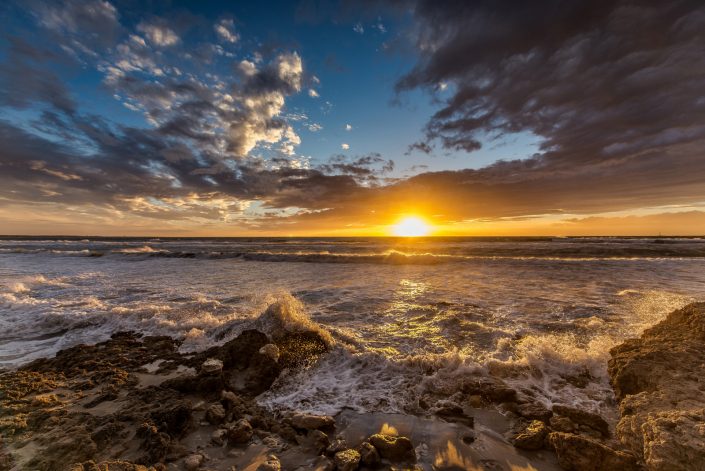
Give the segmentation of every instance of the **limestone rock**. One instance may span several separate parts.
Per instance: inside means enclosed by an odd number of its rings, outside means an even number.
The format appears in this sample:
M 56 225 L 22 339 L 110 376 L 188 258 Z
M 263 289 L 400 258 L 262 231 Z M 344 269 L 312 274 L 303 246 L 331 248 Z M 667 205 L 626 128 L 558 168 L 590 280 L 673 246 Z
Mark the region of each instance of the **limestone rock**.
M 267 344 L 260 348 L 259 353 L 266 356 L 275 362 L 279 360 L 280 355 L 279 348 L 275 344 Z
M 636 471 L 640 469 L 634 456 L 621 451 L 614 450 L 592 439 L 576 435 L 559 432 L 553 432 L 548 435 L 549 444 L 555 449 L 558 459 L 559 465 L 568 471 Z
M 360 461 L 361 457 L 359 452 L 355 450 L 351 449 L 347 449 L 342 451 L 337 452 L 334 457 L 334 462 L 336 465 L 338 471 L 352 471 L 356 470 Z
M 414 448 L 410 440 L 405 437 L 399 437 L 381 434 L 376 434 L 369 437 L 369 441 L 376 449 L 381 457 L 389 460 L 393 462 L 416 462 L 416 457 Z
M 212 358 L 208 358 L 201 366 L 201 374 L 208 375 L 215 375 L 221 373 L 223 369 L 223 362 L 220 360 Z
M 537 450 L 543 448 L 546 436 L 548 435 L 549 430 L 543 422 L 539 420 L 533 420 L 525 429 L 514 438 L 514 447 L 527 450 Z
M 218 403 L 219 404 L 214 404 L 209 407 L 206 412 L 205 417 L 208 422 L 214 425 L 218 425 L 222 423 L 225 419 L 226 415 L 226 411 L 222 405 Z
M 281 464 L 278 458 L 274 455 L 269 455 L 266 460 L 266 461 L 261 464 L 257 467 L 257 471 L 281 471 Z
M 575 424 L 587 426 L 599 432 L 605 437 L 609 437 L 609 425 L 602 417 L 597 414 L 585 411 L 572 407 L 560 405 L 553 405 L 553 412 L 557 414 L 568 418 Z
M 184 468 L 188 471 L 194 471 L 198 469 L 201 465 L 204 459 L 203 455 L 199 454 L 192 454 L 184 459 Z
M 253 433 L 253 428 L 247 419 L 240 419 L 227 429 L 227 434 L 229 442 L 233 444 L 243 444 L 249 442 L 252 437 Z
M 358 448 L 361 458 L 361 463 L 366 466 L 373 468 L 380 464 L 381 459 L 379 454 L 376 448 L 369 442 L 365 441 Z
M 705 468 L 705 374 L 705 303 L 694 303 L 668 315 L 662 322 L 644 332 L 640 338 L 628 340 L 610 351 L 612 357 L 607 368 L 620 406 L 621 418 L 616 428 L 616 436 L 635 453 L 643 459 L 647 469 L 688 470 Z
M 538 420 L 546 422 L 550 419 L 553 414 L 554 413 L 541 404 L 536 402 L 519 403 L 516 408 L 516 413 L 521 416 L 529 420 Z
M 311 430 L 329 428 L 335 425 L 335 420 L 330 416 L 323 416 L 317 415 L 296 413 L 291 418 L 291 423 L 295 428 Z

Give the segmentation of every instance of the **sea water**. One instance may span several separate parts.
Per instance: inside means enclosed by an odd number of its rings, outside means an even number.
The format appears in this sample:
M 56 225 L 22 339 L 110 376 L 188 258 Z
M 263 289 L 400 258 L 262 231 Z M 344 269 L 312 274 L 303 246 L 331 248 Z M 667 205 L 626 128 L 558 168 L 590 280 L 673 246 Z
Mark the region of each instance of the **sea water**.
M 347 409 L 362 412 L 402 412 L 413 410 L 424 393 L 454 398 L 464 378 L 484 375 L 498 377 L 525 395 L 548 406 L 555 403 L 571 404 L 610 415 L 614 402 L 606 371 L 610 348 L 661 320 L 666 314 L 691 302 L 705 299 L 705 240 L 697 238 L 513 238 L 157 239 L 7 238 L 0 241 L 0 368 L 13 368 L 79 343 L 94 343 L 108 339 L 112 333 L 125 330 L 183 338 L 182 351 L 195 351 L 226 342 L 248 327 L 266 328 L 259 317 L 274 303 L 289 324 L 318 329 L 327 337 L 332 349 L 313 367 L 283 375 L 272 390 L 258 398 L 264 405 L 331 414 Z

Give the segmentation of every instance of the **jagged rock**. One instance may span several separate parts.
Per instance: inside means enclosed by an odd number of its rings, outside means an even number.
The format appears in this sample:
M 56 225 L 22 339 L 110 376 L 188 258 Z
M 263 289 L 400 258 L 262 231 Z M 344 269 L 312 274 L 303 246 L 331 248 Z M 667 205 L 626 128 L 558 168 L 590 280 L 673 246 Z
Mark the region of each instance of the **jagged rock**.
M 196 471 L 200 467 L 204 460 L 204 456 L 200 454 L 192 454 L 184 459 L 184 468 L 188 471 Z
M 609 437 L 609 425 L 602 417 L 597 414 L 585 411 L 572 407 L 560 405 L 553 405 L 553 412 L 557 414 L 568 418 L 575 424 L 587 426 L 597 431 L 605 437 Z
M 352 471 L 356 470 L 360 461 L 361 457 L 359 452 L 355 450 L 351 449 L 341 451 L 337 452 L 334 457 L 334 462 L 336 466 L 338 471 Z
M 70 471 L 157 471 L 156 467 L 149 467 L 142 465 L 120 460 L 113 460 L 109 461 L 104 461 L 97 463 L 93 461 L 89 461 L 81 464 L 77 464 L 70 468 Z
M 327 455 L 333 455 L 340 451 L 346 450 L 348 448 L 345 440 L 341 438 L 335 438 L 325 450 Z
M 152 464 L 162 462 L 168 453 L 171 442 L 170 436 L 164 432 L 160 432 L 158 428 L 154 425 L 145 423 L 140 426 L 137 431 L 137 437 L 143 438 L 140 447 L 144 452 L 144 455 L 140 458 L 140 462 L 148 464 Z
M 516 413 L 521 416 L 527 419 L 532 420 L 539 420 L 545 422 L 549 420 L 554 413 L 541 404 L 534 402 L 529 403 L 521 403 L 517 405 L 516 409 Z
M 266 356 L 275 362 L 279 360 L 280 355 L 279 348 L 275 344 L 267 344 L 260 348 L 259 353 Z
M 210 358 L 203 362 L 200 370 L 201 374 L 206 375 L 213 375 L 220 374 L 223 369 L 223 362 L 218 359 Z
M 336 423 L 332 416 L 324 416 L 309 414 L 294 414 L 290 419 L 292 425 L 296 428 L 309 430 L 330 428 Z
M 211 435 L 211 442 L 216 445 L 220 446 L 224 445 L 228 434 L 228 430 L 226 429 L 222 428 L 214 431 Z
M 501 380 L 497 378 L 484 376 L 482 377 L 468 379 L 464 382 L 462 388 L 463 392 L 473 395 L 480 395 L 482 398 L 494 403 L 511 402 L 517 401 L 517 392 Z
M 705 469 L 705 435 L 703 431 L 705 420 L 705 382 L 703 374 L 705 358 L 705 303 L 694 303 L 669 314 L 665 320 L 644 332 L 641 338 L 628 340 L 610 351 L 612 358 L 609 362 L 608 370 L 620 407 L 621 418 L 616 428 L 616 436 L 638 455 L 643 457 L 647 469 L 689 470 L 696 469 Z
M 223 390 L 222 392 L 221 390 L 221 401 L 224 402 L 229 405 L 235 404 L 239 401 L 239 397 L 235 393 L 231 391 L 227 391 Z
M 381 459 L 379 454 L 376 448 L 369 442 L 365 441 L 358 447 L 358 451 L 361 457 L 361 463 L 366 466 L 371 468 L 375 467 L 380 463 Z
M 369 437 L 369 441 L 376 449 L 381 457 L 389 460 L 393 462 L 416 462 L 416 457 L 414 448 L 410 440 L 406 437 L 399 437 L 381 434 L 376 434 Z
M 568 471 L 638 471 L 639 467 L 634 456 L 624 452 L 612 449 L 592 439 L 576 435 L 559 432 L 553 432 L 548 435 L 549 444 L 555 449 L 558 459 L 559 465 Z
M 447 421 L 454 422 L 460 422 L 470 427 L 474 427 L 474 418 L 465 414 L 463 408 L 459 405 L 445 400 L 435 411 L 435 415 Z
M 281 464 L 278 458 L 274 455 L 269 455 L 266 460 L 266 461 L 261 464 L 257 467 L 257 471 L 281 471 Z
M 227 429 L 227 434 L 229 442 L 233 444 L 243 444 L 249 442 L 252 437 L 253 433 L 253 428 L 247 419 L 240 419 Z
M 572 433 L 576 430 L 576 426 L 569 418 L 561 416 L 555 415 L 550 418 L 549 423 L 550 427 L 555 431 L 561 432 Z
M 322 431 L 313 429 L 315 430 L 308 430 L 306 435 L 297 435 L 296 438 L 297 443 L 302 446 L 311 449 L 316 454 L 321 454 L 327 449 L 330 444 L 330 441 L 327 435 Z
M 549 430 L 543 422 L 539 420 L 534 420 L 523 429 L 522 431 L 514 437 L 514 447 L 527 450 L 537 450 L 543 448 L 546 436 L 548 435 Z
M 210 406 L 207 410 L 205 416 L 206 420 L 210 423 L 214 425 L 218 425 L 223 423 L 226 417 L 226 413 L 225 409 L 222 404 L 218 403 Z

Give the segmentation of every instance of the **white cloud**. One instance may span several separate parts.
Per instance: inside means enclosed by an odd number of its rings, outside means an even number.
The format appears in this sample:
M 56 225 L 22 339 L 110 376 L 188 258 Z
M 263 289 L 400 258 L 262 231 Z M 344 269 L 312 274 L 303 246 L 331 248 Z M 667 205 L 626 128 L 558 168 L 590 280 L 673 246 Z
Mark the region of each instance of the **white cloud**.
M 345 125 L 345 130 L 349 132 L 350 131 L 353 129 L 352 125 L 348 124 Z
M 309 89 L 308 91 L 308 95 L 313 98 L 318 98 L 319 96 L 318 92 L 317 91 L 313 89 Z
M 348 150 L 350 149 L 350 145 L 346 143 L 342 143 L 341 145 L 341 149 L 344 150 Z
M 365 32 L 363 25 L 360 23 L 354 24 L 353 31 L 359 34 L 364 34 L 364 30 Z
M 320 84 L 320 79 L 316 76 L 315 75 L 311 77 L 312 82 L 316 84 Z
M 140 23 L 137 27 L 138 30 L 146 35 L 150 42 L 158 46 L 166 47 L 174 45 L 179 42 L 179 38 L 173 30 L 165 26 L 161 25 L 145 23 Z
M 317 123 L 311 123 L 313 124 L 309 124 L 308 127 L 309 131 L 313 132 L 317 132 L 322 130 L 323 129 L 322 125 L 321 125 Z
M 236 43 L 239 39 L 239 35 L 234 30 L 234 21 L 231 19 L 224 19 L 215 24 L 214 27 L 215 31 L 221 39 L 225 41 L 231 43 Z

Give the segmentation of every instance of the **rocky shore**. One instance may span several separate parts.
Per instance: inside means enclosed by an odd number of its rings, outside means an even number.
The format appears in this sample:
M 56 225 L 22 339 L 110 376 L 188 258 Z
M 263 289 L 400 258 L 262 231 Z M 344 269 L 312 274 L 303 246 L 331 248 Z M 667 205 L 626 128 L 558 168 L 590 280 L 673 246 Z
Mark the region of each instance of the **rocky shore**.
M 64 471 L 229 470 L 269 471 L 276 470 L 461 469 L 672 470 L 705 469 L 705 304 L 694 304 L 673 313 L 659 325 L 613 349 L 608 369 L 622 415 L 616 427 L 599 415 L 567 405 L 538 403 L 491 376 L 469 376 L 463 383 L 462 392 L 450 398 L 425 397 L 418 402 L 425 415 L 361 414 L 346 410 L 333 417 L 262 408 L 255 398 L 274 386 L 279 377 L 314 364 L 331 348 L 331 339 L 313 326 L 293 328 L 277 315 L 276 305 L 268 313 L 276 328 L 246 330 L 226 344 L 195 354 L 179 353 L 179 341 L 168 337 L 145 337 L 129 332 L 116 333 L 110 340 L 92 345 L 81 345 L 61 351 L 54 358 L 38 360 L 16 370 L 0 372 L 0 471 L 19 470 Z

